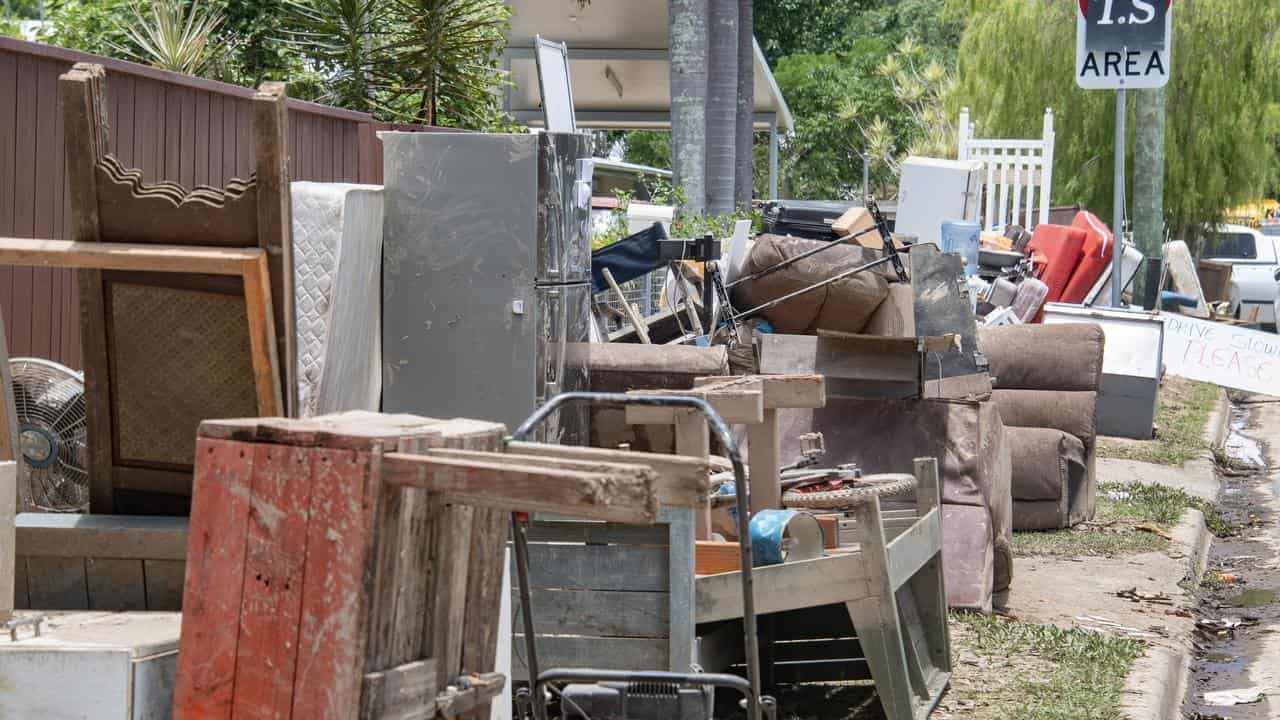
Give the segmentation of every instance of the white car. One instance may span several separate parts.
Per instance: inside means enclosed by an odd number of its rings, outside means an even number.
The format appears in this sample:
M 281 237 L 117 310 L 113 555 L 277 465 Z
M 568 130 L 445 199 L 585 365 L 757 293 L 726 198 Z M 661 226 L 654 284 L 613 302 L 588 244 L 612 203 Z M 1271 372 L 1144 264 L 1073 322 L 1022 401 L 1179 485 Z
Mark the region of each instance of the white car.
M 1280 254 L 1277 250 L 1280 236 L 1266 235 L 1250 227 L 1239 225 L 1220 225 L 1206 237 L 1202 258 L 1232 265 L 1230 289 L 1231 314 L 1239 319 L 1253 320 L 1256 309 L 1256 322 L 1273 333 L 1276 329 L 1276 305 L 1280 295 Z

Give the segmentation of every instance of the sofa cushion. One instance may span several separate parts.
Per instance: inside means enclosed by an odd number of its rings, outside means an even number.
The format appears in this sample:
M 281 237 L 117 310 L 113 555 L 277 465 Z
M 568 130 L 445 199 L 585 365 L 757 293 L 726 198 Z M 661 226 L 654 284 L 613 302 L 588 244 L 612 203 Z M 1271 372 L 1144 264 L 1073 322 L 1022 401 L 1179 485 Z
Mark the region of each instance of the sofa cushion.
M 943 504 L 942 509 L 942 557 L 948 607 L 987 613 L 991 611 L 995 569 L 996 554 L 990 517 L 982 507 L 950 505 Z M 1008 545 L 1003 548 L 1007 557 Z M 1000 590 L 1007 589 L 1007 581 Z M 1010 563 L 1006 556 L 1005 563 Z
M 1082 473 L 1085 468 L 1085 452 L 1083 444 L 1077 437 L 1055 429 L 1039 428 L 1006 427 L 1006 441 L 1009 445 L 1012 465 L 1011 492 L 1014 500 L 1045 500 L 1062 501 L 1065 510 L 1067 493 L 1072 475 Z M 1019 527 L 1015 511 L 1014 526 Z
M 1052 428 L 1075 436 L 1087 447 L 1092 447 L 1096 433 L 1096 416 L 1097 392 L 1089 391 L 994 390 L 991 397 L 1000 410 L 1001 418 L 1007 427 L 1031 428 Z
M 1082 257 L 1086 235 L 1085 231 L 1078 228 L 1048 224 L 1040 224 L 1036 228 L 1028 245 L 1028 251 L 1036 262 L 1039 269 L 1039 278 L 1050 288 L 1046 302 L 1055 302 L 1060 300 Z
M 979 349 L 988 360 L 995 387 L 1005 389 L 1067 390 L 1074 391 L 1097 390 L 1101 381 L 1104 337 L 1101 327 L 1094 323 L 1069 323 L 1048 325 L 1025 325 L 985 328 L 980 331 L 978 341 Z
M 1082 258 L 1064 291 L 1060 301 L 1068 303 L 1082 303 L 1099 278 L 1110 263 L 1114 247 L 1114 238 L 1109 228 L 1093 214 L 1087 211 L 1081 211 L 1072 222 L 1072 227 L 1084 230 L 1086 234 Z

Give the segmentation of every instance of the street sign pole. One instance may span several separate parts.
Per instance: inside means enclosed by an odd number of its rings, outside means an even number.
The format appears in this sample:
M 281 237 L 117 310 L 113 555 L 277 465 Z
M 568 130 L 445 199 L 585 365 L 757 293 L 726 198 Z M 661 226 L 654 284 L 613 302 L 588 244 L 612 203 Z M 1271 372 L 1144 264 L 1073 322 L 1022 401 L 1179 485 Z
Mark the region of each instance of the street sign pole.
M 1127 103 L 1127 90 L 1161 88 L 1168 82 L 1171 60 L 1172 32 L 1172 0 L 1078 0 L 1077 28 L 1076 80 L 1079 87 L 1088 90 L 1116 90 L 1116 108 L 1113 235 L 1111 285 L 1112 291 L 1110 300 L 1113 307 L 1120 307 L 1124 283 L 1122 264 L 1124 252 L 1126 193 L 1125 170 Z
M 1120 244 L 1124 231 L 1125 207 L 1125 171 L 1127 92 L 1123 87 L 1117 90 L 1116 100 L 1114 182 L 1113 239 L 1112 259 L 1111 306 L 1115 308 L 1121 308 L 1123 276 L 1122 266 L 1123 250 Z

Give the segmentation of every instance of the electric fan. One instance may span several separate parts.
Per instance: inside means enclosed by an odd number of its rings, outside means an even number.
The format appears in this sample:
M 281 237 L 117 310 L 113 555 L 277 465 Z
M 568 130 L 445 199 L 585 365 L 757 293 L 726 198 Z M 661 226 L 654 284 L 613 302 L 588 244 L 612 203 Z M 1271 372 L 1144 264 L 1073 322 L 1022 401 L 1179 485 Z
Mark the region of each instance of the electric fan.
M 24 500 L 21 510 L 71 513 L 88 511 L 89 500 L 87 463 L 86 420 L 83 375 L 57 363 L 37 358 L 12 358 L 10 362 L 22 460 L 19 467 L 20 498 Z

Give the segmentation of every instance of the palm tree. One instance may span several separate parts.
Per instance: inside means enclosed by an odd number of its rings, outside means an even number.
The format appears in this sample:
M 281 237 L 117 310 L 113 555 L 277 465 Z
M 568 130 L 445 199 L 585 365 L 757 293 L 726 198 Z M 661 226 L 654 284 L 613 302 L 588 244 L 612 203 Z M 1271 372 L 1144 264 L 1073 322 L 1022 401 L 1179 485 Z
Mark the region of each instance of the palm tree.
M 707 212 L 714 215 L 727 215 L 733 213 L 735 206 L 736 148 L 738 79 L 738 0 L 710 0 L 709 6 L 706 120 L 706 181 Z
M 737 89 L 737 109 L 735 142 L 735 199 L 737 208 L 742 211 L 749 210 L 753 192 L 754 98 L 754 24 L 752 0 L 738 0 Z
M 669 21 L 672 167 L 676 184 L 682 188 L 685 198 L 684 213 L 692 215 L 702 214 L 705 205 L 705 159 L 707 79 L 708 0 L 669 0 Z
M 285 5 L 291 43 L 309 57 L 327 78 L 319 99 L 327 103 L 367 113 L 374 110 L 376 91 L 387 84 L 384 65 L 389 59 L 387 29 L 390 20 L 386 2 L 378 0 L 286 0 Z

